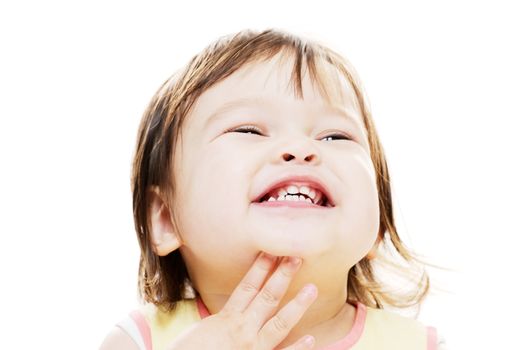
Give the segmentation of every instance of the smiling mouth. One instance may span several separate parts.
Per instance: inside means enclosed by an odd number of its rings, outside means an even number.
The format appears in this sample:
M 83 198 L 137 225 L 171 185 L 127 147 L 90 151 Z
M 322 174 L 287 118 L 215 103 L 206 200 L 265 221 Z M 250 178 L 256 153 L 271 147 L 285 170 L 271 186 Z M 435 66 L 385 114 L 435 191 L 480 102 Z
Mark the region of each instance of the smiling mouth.
M 306 176 L 290 176 L 276 182 L 268 187 L 265 191 L 261 191 L 260 195 L 253 199 L 253 204 L 266 207 L 282 207 L 305 208 L 331 208 L 335 206 L 332 197 L 325 187 L 322 182 L 314 178 Z
M 327 208 L 334 207 L 328 201 L 327 197 L 322 194 L 320 198 L 315 202 L 308 196 L 303 194 L 289 195 L 274 197 L 269 193 L 262 197 L 259 201 L 255 203 L 270 207 L 280 207 L 285 206 L 303 208 L 310 208 L 314 207 L 323 208 Z
M 281 190 L 274 189 L 263 196 L 258 200 L 252 203 L 261 207 L 272 208 L 281 208 L 286 207 L 290 208 L 325 209 L 333 208 L 334 206 L 329 200 L 327 196 L 321 191 L 317 190 L 313 192 L 303 191 L 304 193 L 292 190 L 291 192 L 296 192 L 291 194 Z

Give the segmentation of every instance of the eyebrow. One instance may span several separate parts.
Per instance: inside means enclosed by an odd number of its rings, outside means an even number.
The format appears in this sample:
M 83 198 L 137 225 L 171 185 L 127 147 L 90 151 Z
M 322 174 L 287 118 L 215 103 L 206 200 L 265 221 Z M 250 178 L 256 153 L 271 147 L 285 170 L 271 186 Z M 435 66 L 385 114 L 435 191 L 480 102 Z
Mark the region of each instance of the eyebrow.
M 226 102 L 216 109 L 205 122 L 205 127 L 219 118 L 226 113 L 241 107 L 255 107 L 253 106 L 265 107 L 272 106 L 272 100 L 264 98 L 260 96 L 254 96 L 250 97 L 244 97 Z M 360 129 L 361 127 L 359 122 L 341 106 L 335 105 L 325 104 L 320 107 L 320 111 L 327 112 L 340 117 L 352 123 Z
M 230 111 L 241 107 L 256 106 L 267 106 L 269 103 L 269 101 L 259 96 L 253 97 L 245 97 L 226 102 L 216 109 L 215 110 L 206 121 L 205 126 L 220 118 L 220 116 Z

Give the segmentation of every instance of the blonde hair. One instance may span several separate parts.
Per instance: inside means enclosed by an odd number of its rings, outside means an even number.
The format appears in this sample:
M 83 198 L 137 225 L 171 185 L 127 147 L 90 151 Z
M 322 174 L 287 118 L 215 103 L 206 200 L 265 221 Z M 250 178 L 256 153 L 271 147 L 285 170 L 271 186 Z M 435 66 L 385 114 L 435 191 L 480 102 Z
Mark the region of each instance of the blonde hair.
M 356 73 L 350 63 L 337 53 L 322 45 L 279 30 L 271 29 L 259 32 L 248 30 L 220 38 L 191 59 L 183 69 L 168 79 L 155 94 L 145 112 L 139 127 L 131 179 L 135 227 L 141 250 L 139 269 L 139 292 L 143 300 L 169 310 L 173 309 L 178 301 L 187 298 L 186 290 L 190 282 L 185 264 L 178 250 L 162 257 L 157 255 L 151 246 L 149 214 L 149 189 L 153 186 L 158 186 L 162 195 L 169 199 L 176 191 L 171 172 L 178 167 L 173 158 L 175 145 L 181 134 L 182 124 L 195 102 L 203 92 L 249 63 L 269 59 L 280 53 L 294 60 L 291 77 L 296 95 L 302 96 L 302 72 L 305 67 L 326 100 L 334 97 L 335 79 L 329 74 L 328 66 L 349 83 L 355 94 L 367 133 L 371 159 L 375 169 L 380 211 L 379 237 L 384 248 L 392 247 L 393 257 L 405 263 L 404 267 L 392 259 L 379 259 L 385 261 L 403 276 L 411 276 L 412 288 L 403 292 L 386 289 L 385 283 L 380 283 L 375 261 L 365 257 L 349 270 L 348 277 L 348 298 L 357 300 L 368 306 L 382 308 L 386 305 L 401 308 L 420 304 L 429 291 L 429 279 L 421 262 L 403 244 L 396 230 L 393 214 L 390 181 L 385 155 L 378 137 L 364 93 Z M 410 271 L 417 271 L 418 279 L 414 279 Z

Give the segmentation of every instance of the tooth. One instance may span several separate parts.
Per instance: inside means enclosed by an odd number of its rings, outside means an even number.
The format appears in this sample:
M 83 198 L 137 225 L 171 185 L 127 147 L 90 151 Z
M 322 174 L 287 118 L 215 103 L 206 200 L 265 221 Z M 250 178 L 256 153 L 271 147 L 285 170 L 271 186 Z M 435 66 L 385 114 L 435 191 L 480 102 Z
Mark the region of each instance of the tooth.
M 315 194 L 314 201 L 315 203 L 319 203 L 318 202 L 322 197 L 322 195 L 320 191 L 315 190 Z
M 283 196 L 287 195 L 287 191 L 284 189 L 280 189 L 278 193 L 279 196 Z
M 299 201 L 306 201 L 305 197 L 303 196 L 299 196 Z
M 312 205 L 313 201 L 310 199 L 312 198 L 308 198 L 304 201 L 310 202 Z
M 316 193 L 317 191 L 313 189 L 312 188 L 308 194 L 310 198 L 315 199 L 316 195 Z
M 310 191 L 310 188 L 306 186 L 301 186 L 299 190 L 300 193 L 303 194 L 308 195 Z
M 275 201 L 277 200 L 273 197 L 271 197 L 267 200 L 270 201 Z
M 294 201 L 299 201 L 299 196 L 295 195 L 292 195 L 294 196 L 290 196 L 292 197 Z
M 297 186 L 291 185 L 287 187 L 287 192 L 291 194 L 297 194 L 299 191 Z
M 285 200 L 285 196 L 281 195 L 280 195 L 277 200 L 280 201 L 284 201 Z

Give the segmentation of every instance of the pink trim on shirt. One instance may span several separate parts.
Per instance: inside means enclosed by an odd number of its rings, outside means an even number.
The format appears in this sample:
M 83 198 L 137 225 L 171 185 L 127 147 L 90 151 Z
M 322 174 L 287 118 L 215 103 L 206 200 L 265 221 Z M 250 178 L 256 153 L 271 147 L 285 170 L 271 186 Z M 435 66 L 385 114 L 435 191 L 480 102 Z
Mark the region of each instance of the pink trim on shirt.
M 141 336 L 145 344 L 146 350 L 152 350 L 152 342 L 150 328 L 147 322 L 142 314 L 137 310 L 130 312 L 130 317 L 133 319 L 137 326 L 141 334 Z
M 322 349 L 324 350 L 345 350 L 354 345 L 360 338 L 362 334 L 364 329 L 367 310 L 366 306 L 360 302 L 354 301 L 350 301 L 356 307 L 356 311 L 354 321 L 352 327 L 350 331 L 346 336 L 335 343 L 334 343 Z M 210 313 L 200 297 L 197 297 L 196 299 L 199 312 L 201 318 L 204 318 L 210 316 Z M 432 350 L 437 350 L 433 348 L 432 348 Z
M 427 349 L 430 350 L 437 350 L 437 333 L 436 328 L 432 327 L 427 327 Z
M 352 327 L 350 331 L 345 337 L 334 343 L 323 348 L 323 350 L 340 350 L 347 349 L 357 343 L 363 333 L 367 311 L 366 305 L 356 301 L 350 301 L 356 307 L 356 311 L 354 321 Z
M 197 306 L 201 319 L 203 319 L 211 315 L 207 308 L 205 304 L 204 304 L 199 296 L 197 296 L 196 299 Z
M 356 307 L 356 311 L 354 321 L 350 331 L 345 337 L 334 343 L 323 348 L 323 350 L 345 350 L 357 343 L 363 333 L 367 312 L 367 307 L 363 304 L 357 301 L 349 301 Z M 144 316 L 137 310 L 130 313 L 130 317 L 134 320 L 141 334 L 143 340 L 145 344 L 146 350 L 152 350 L 152 342 L 150 329 Z M 427 350 L 437 350 L 437 332 L 435 327 L 426 327 L 427 331 Z M 210 312 L 199 296 L 196 299 L 198 311 L 201 319 L 210 316 Z

